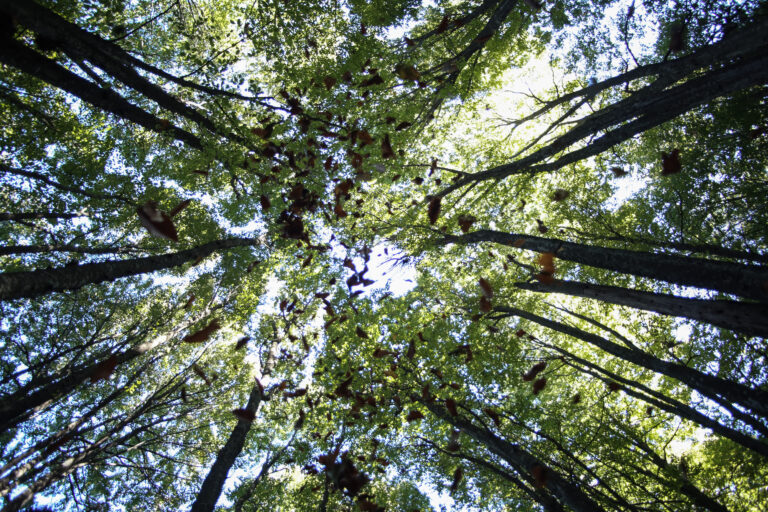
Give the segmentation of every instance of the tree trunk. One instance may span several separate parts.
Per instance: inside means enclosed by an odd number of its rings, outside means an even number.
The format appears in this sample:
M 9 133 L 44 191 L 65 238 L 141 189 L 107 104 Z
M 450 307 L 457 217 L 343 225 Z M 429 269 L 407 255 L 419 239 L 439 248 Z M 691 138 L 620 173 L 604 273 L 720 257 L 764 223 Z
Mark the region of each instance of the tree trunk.
M 688 318 L 721 327 L 752 336 L 768 337 L 768 307 L 764 304 L 749 303 L 725 300 L 707 300 L 679 297 L 672 295 L 660 294 L 617 287 L 578 282 L 558 280 L 551 284 L 524 282 L 514 284 L 518 288 L 539 293 L 554 293 L 589 298 L 672 316 Z
M 498 312 L 532 321 L 542 326 L 584 341 L 628 362 L 680 381 L 699 393 L 716 401 L 728 401 L 738 403 L 760 415 L 764 418 L 768 418 L 768 392 L 750 387 L 724 379 L 706 374 L 694 369 L 676 363 L 672 363 L 659 359 L 640 350 L 633 350 L 614 343 L 597 335 L 551 320 L 520 309 L 506 306 L 500 306 L 493 309 Z
M 99 361 L 66 374 L 61 378 L 33 392 L 29 392 L 29 388 L 24 388 L 3 398 L 0 402 L 0 433 L 14 427 L 35 413 L 43 410 L 59 399 L 74 391 L 79 385 L 91 377 L 104 361 Z M 160 345 L 173 337 L 175 333 L 167 336 L 161 336 L 150 342 L 139 344 L 115 356 L 117 366 L 130 361 Z
M 475 440 L 511 465 L 521 474 L 529 477 L 534 472 L 534 468 L 539 468 L 547 476 L 540 483 L 565 506 L 577 512 L 598 512 L 604 510 L 580 489 L 567 481 L 561 475 L 544 464 L 519 445 L 510 443 L 460 417 L 452 417 L 446 409 L 435 402 L 426 401 L 422 403 L 434 414 L 439 418 L 462 430 Z
M 174 253 L 131 259 L 87 264 L 71 267 L 62 267 L 56 269 L 6 273 L 0 274 L 0 300 L 36 297 L 50 292 L 77 289 L 89 284 L 111 281 L 123 277 L 148 273 L 174 267 L 206 257 L 215 252 L 231 248 L 253 246 L 263 241 L 259 239 L 243 238 L 231 238 L 212 242 Z
M 100 109 L 137 124 L 151 131 L 165 133 L 195 149 L 202 149 L 202 143 L 198 137 L 185 130 L 169 124 L 168 120 L 162 119 L 144 110 L 129 102 L 112 90 L 100 87 L 61 67 L 54 61 L 40 54 L 15 40 L 5 39 L 0 46 L 0 62 L 16 68 L 53 86 L 61 89 Z
M 490 242 L 542 253 L 550 252 L 560 259 L 632 275 L 670 282 L 676 284 L 714 290 L 747 298 L 768 302 L 768 269 L 755 265 L 747 265 L 682 256 L 633 251 L 600 247 L 529 235 L 501 232 L 489 230 L 478 230 L 460 236 L 446 235 L 442 239 L 439 244 Z
M 47 219 L 51 220 L 58 219 L 69 219 L 87 216 L 85 212 L 74 213 L 64 212 L 0 212 L 0 221 L 19 221 L 41 219 Z
M 670 89 L 664 89 L 675 81 L 664 76 L 628 97 L 589 116 L 566 133 L 532 154 L 517 161 L 465 176 L 439 193 L 440 198 L 470 183 L 494 179 L 499 180 L 514 174 L 528 174 L 555 171 L 567 165 L 595 155 L 718 97 L 768 81 L 768 60 L 764 56 L 768 50 L 768 21 L 763 19 L 711 47 L 699 50 L 698 67 L 726 62 L 725 66 L 683 83 Z M 578 142 L 607 130 L 605 134 L 583 147 L 559 157 L 554 162 L 542 163 L 564 151 Z M 676 79 L 683 78 L 672 70 L 672 76 Z
M 561 347 L 547 343 L 542 344 L 567 357 L 565 362 L 579 371 L 593 376 L 607 383 L 613 381 L 623 385 L 622 391 L 631 396 L 660 409 L 708 429 L 744 447 L 762 455 L 768 457 L 768 444 L 729 427 L 723 425 L 690 406 L 639 383 L 621 376 L 603 368 L 596 364 L 579 357 Z M 578 363 L 584 367 L 577 366 L 574 362 Z M 591 371 L 583 367 L 593 369 Z
M 243 419 L 238 419 L 237 423 L 224 446 L 219 452 L 201 487 L 196 499 L 189 512 L 212 512 L 220 496 L 229 471 L 242 450 L 248 433 L 251 427 L 251 422 Z M 250 394 L 246 409 L 255 415 L 263 398 L 261 384 L 257 381 L 254 385 Z

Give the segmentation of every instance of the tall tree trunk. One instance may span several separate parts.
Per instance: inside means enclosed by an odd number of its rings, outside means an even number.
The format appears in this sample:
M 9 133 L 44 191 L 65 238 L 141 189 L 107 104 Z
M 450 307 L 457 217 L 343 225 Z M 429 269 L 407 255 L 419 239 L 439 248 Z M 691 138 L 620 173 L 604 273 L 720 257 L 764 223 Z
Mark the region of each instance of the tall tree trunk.
M 455 426 L 515 468 L 519 473 L 529 478 L 534 471 L 541 471 L 547 476 L 537 483 L 545 488 L 565 506 L 577 512 L 598 512 L 604 510 L 580 489 L 563 478 L 558 472 L 547 466 L 519 445 L 510 443 L 496 436 L 486 429 L 478 427 L 464 418 L 451 416 L 446 409 L 435 402 L 423 401 L 422 403 L 434 414 L 439 418 Z
M 4 475 L 0 480 L 0 498 L 8 494 L 13 488 L 13 483 L 41 464 L 56 450 L 57 444 L 64 442 L 76 433 L 81 426 L 121 395 L 126 388 L 134 383 L 150 363 L 148 362 L 130 376 L 125 383 L 113 391 L 75 420 L 66 425 L 64 429 L 58 431 L 21 453 L 15 456 L 0 468 L 0 475 Z M 22 466 L 13 467 L 37 452 L 38 456 L 26 461 Z
M 768 457 L 768 444 L 722 424 L 707 416 L 690 406 L 630 379 L 625 378 L 598 365 L 582 358 L 556 345 L 539 341 L 543 345 L 565 356 L 565 362 L 579 371 L 604 381 L 606 384 L 612 381 L 623 385 L 622 390 L 627 394 L 660 409 L 708 429 L 744 447 L 762 455 Z
M 725 300 L 706 300 L 680 297 L 676 296 L 603 285 L 596 285 L 588 283 L 558 280 L 551 284 L 526 282 L 514 283 L 517 288 L 540 293 L 554 293 L 589 298 L 672 316 L 689 318 L 753 336 L 768 337 L 768 306 L 764 304 L 749 303 Z
M 442 197 L 470 183 L 494 179 L 499 180 L 514 174 L 529 174 L 555 171 L 567 165 L 600 153 L 616 145 L 714 99 L 751 86 L 763 83 L 768 79 L 768 60 L 764 56 L 768 48 L 768 21 L 763 19 L 711 47 L 700 50 L 700 67 L 725 63 L 725 66 L 666 90 L 667 86 L 675 81 L 664 76 L 629 97 L 592 114 L 563 135 L 528 156 L 513 162 L 468 175 L 441 191 L 438 196 Z M 569 152 L 552 162 L 544 163 L 547 159 L 554 157 L 586 138 L 594 136 L 607 130 L 605 134 L 581 148 Z M 672 72 L 676 78 L 683 78 Z
M 109 281 L 128 276 L 143 274 L 174 267 L 205 257 L 215 252 L 231 248 L 253 246 L 263 241 L 259 239 L 245 238 L 232 238 L 210 242 L 190 249 L 174 253 L 131 259 L 86 264 L 73 267 L 63 267 L 55 269 L 5 273 L 0 274 L 0 300 L 36 297 L 50 292 L 77 289 L 86 285 Z
M 220 496 L 229 471 L 244 447 L 247 435 L 250 430 L 252 422 L 244 419 L 238 419 L 237 423 L 231 433 L 225 445 L 219 452 L 203 483 L 195 501 L 189 512 L 212 512 Z M 263 398 L 261 385 L 257 380 L 251 392 L 245 409 L 255 415 Z
M 100 368 L 104 361 L 97 361 L 68 373 L 60 378 L 41 388 L 30 393 L 26 387 L 13 394 L 4 397 L 0 402 L 0 433 L 14 427 L 35 413 L 45 409 L 58 400 L 75 390 L 79 385 L 87 380 Z M 171 339 L 176 331 L 170 335 L 158 337 L 152 341 L 137 345 L 114 356 L 116 365 L 120 365 L 134 359 Z
M 675 363 L 664 361 L 642 351 L 630 349 L 612 342 L 594 334 L 540 316 L 520 309 L 506 306 L 497 306 L 494 310 L 509 316 L 514 316 L 532 321 L 542 326 L 584 341 L 628 362 L 680 381 L 699 393 L 716 401 L 729 401 L 738 403 L 768 420 L 768 392 L 750 387 L 728 380 L 706 374 L 694 369 Z
M 41 219 L 47 219 L 51 220 L 58 219 L 69 219 L 88 216 L 85 212 L 77 212 L 73 213 L 65 212 L 0 212 L 0 221 L 17 221 Z
M 747 265 L 682 256 L 634 251 L 594 246 L 529 235 L 486 230 L 478 230 L 460 236 L 446 235 L 440 240 L 440 244 L 467 244 L 483 242 L 489 242 L 543 253 L 550 252 L 560 259 L 631 275 L 665 281 L 676 284 L 714 290 L 747 298 L 768 302 L 768 268 L 755 265 Z
M 161 119 L 129 102 L 112 90 L 100 87 L 60 66 L 54 61 L 40 54 L 15 40 L 5 39 L 0 43 L 0 62 L 16 68 L 53 86 L 61 89 L 100 109 L 137 124 L 151 131 L 165 133 L 195 149 L 202 149 L 202 143 L 198 137 L 183 129 L 169 124 L 168 120 Z

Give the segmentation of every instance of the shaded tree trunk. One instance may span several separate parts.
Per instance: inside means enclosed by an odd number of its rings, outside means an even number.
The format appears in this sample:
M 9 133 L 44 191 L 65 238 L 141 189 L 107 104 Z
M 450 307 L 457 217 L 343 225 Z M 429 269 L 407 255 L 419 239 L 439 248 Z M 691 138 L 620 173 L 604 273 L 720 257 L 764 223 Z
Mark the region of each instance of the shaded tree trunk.
M 753 336 L 768 337 L 768 305 L 724 300 L 708 300 L 678 297 L 676 296 L 603 285 L 596 285 L 588 283 L 558 280 L 551 284 L 528 282 L 514 283 L 517 288 L 540 293 L 554 293 L 589 298 L 672 316 L 689 318 Z
M 123 260 L 92 263 L 71 267 L 63 267 L 55 269 L 5 273 L 0 274 L 0 300 L 35 297 L 51 292 L 77 289 L 86 285 L 109 281 L 128 276 L 143 274 L 174 267 L 206 257 L 215 252 L 231 248 L 253 246 L 263 241 L 259 239 L 243 238 L 232 238 L 210 242 L 187 250 L 162 255 Z
M 768 58 L 763 57 L 768 49 L 768 21 L 762 19 L 732 36 L 710 47 L 698 51 L 699 58 L 693 59 L 689 56 L 689 62 L 697 61 L 698 67 L 726 63 L 723 67 L 687 81 L 670 89 L 665 88 L 683 76 L 672 70 L 672 79 L 664 76 L 628 97 L 589 116 L 573 128 L 544 147 L 519 160 L 483 171 L 467 175 L 439 193 L 439 198 L 470 183 L 494 179 L 498 180 L 516 174 L 530 174 L 555 171 L 567 165 L 595 155 L 714 99 L 765 82 L 768 78 Z M 582 148 L 571 151 L 551 162 L 543 163 L 548 159 L 556 156 L 586 138 L 594 136 L 607 130 L 607 132 Z M 674 69 L 674 64 L 661 69 L 667 70 Z
M 129 102 L 112 90 L 100 87 L 63 68 L 54 61 L 40 54 L 15 40 L 5 39 L 0 46 L 0 62 L 33 76 L 53 86 L 63 90 L 98 108 L 158 133 L 165 133 L 195 149 L 202 149 L 202 143 L 198 137 L 183 129 L 169 124 L 168 120 L 162 119 L 144 110 Z
M 623 385 L 622 391 L 631 396 L 669 413 L 709 429 L 718 434 L 744 447 L 762 455 L 768 457 L 768 444 L 732 428 L 725 426 L 688 405 L 635 381 L 625 378 L 594 363 L 579 357 L 572 353 L 556 345 L 539 341 L 541 344 L 565 356 L 565 362 L 579 371 L 601 380 L 607 384 L 612 381 Z M 750 423 L 756 430 L 765 432 L 765 426 Z
M 229 471 L 244 447 L 247 435 L 251 427 L 251 422 L 244 419 L 238 419 L 237 423 L 231 433 L 226 443 L 219 452 L 203 483 L 195 501 L 189 511 L 194 512 L 212 512 L 220 496 Z M 257 380 L 252 389 L 245 409 L 255 415 L 263 398 L 261 385 Z
M 768 302 L 768 269 L 755 265 L 747 265 L 682 256 L 633 251 L 594 246 L 529 235 L 486 230 L 478 230 L 459 236 L 447 235 L 440 240 L 439 244 L 467 244 L 483 242 L 489 242 L 543 253 L 550 252 L 560 259 L 631 275 L 665 281 L 676 284 L 714 290 L 747 298 Z
M 642 351 L 630 349 L 614 343 L 597 335 L 560 323 L 520 309 L 506 306 L 497 306 L 494 310 L 509 316 L 514 316 L 532 321 L 542 326 L 584 341 L 628 362 L 672 378 L 681 382 L 705 396 L 709 397 L 716 401 L 729 401 L 737 403 L 753 411 L 764 418 L 768 418 L 768 392 L 753 388 L 734 382 L 706 374 L 692 368 L 659 359 Z
M 537 483 L 546 489 L 565 506 L 577 512 L 596 512 L 604 510 L 580 489 L 566 480 L 557 472 L 547 466 L 519 445 L 510 443 L 498 437 L 486 429 L 478 427 L 464 418 L 451 416 L 446 409 L 435 402 L 423 401 L 422 403 L 436 416 L 458 428 L 509 464 L 525 478 L 530 479 L 535 470 L 541 472 L 547 476 Z

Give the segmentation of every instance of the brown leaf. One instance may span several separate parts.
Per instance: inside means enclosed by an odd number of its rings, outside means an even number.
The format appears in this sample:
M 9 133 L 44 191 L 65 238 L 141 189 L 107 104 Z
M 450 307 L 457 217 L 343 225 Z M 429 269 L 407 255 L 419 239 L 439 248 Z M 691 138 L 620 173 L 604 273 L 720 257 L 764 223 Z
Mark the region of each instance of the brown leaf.
M 407 64 L 397 64 L 395 67 L 395 74 L 399 77 L 404 80 L 418 81 L 421 77 L 420 73 L 416 69 L 413 65 Z
M 548 229 L 540 219 L 536 219 L 538 226 L 537 228 L 540 233 L 544 234 L 548 232 Z
M 395 158 L 395 154 L 393 149 L 389 138 L 389 134 L 385 134 L 382 140 L 381 145 L 382 157 L 385 159 L 391 158 Z
M 629 173 L 622 168 L 617 166 L 613 166 L 610 170 L 614 175 L 616 177 L 622 177 L 628 175 Z
M 484 296 L 481 296 L 480 301 L 480 310 L 485 313 L 488 313 L 492 311 L 492 305 L 489 299 Z
M 521 248 L 526 242 L 526 240 L 521 238 L 519 238 L 514 241 L 512 245 L 517 248 Z
M 365 331 L 359 326 L 356 326 L 356 331 L 355 331 L 358 337 L 366 339 L 369 339 L 369 337 Z
M 360 130 L 357 134 L 357 138 L 360 142 L 361 145 L 368 145 L 373 144 L 374 141 L 373 138 L 367 130 Z
M 501 424 L 501 419 L 498 413 L 494 410 L 490 408 L 485 408 L 484 407 L 483 412 L 490 417 L 493 421 L 497 428 L 500 428 Z
M 551 275 L 555 273 L 554 260 L 555 254 L 552 252 L 544 252 L 539 255 L 538 261 L 542 268 L 542 272 L 546 273 Z
M 531 473 L 533 477 L 536 487 L 545 487 L 547 482 L 547 472 L 546 468 L 540 465 L 534 465 L 531 470 Z
M 157 237 L 174 241 L 178 241 L 178 236 L 174 225 L 169 216 L 157 208 L 157 204 L 153 201 L 149 201 L 137 209 L 140 221 L 150 234 Z
M 103 380 L 107 380 L 113 374 L 116 367 L 118 363 L 117 355 L 111 355 L 110 357 L 98 364 L 92 373 L 90 377 L 91 383 L 95 383 Z
M 185 303 L 183 307 L 183 309 L 188 309 L 192 306 L 196 299 L 196 295 L 194 294 L 190 294 L 190 295 Z
M 611 381 L 607 383 L 608 388 L 610 392 L 617 391 L 619 390 L 621 386 L 620 385 L 619 383 L 612 381 Z
M 460 215 L 457 220 L 461 230 L 463 233 L 467 233 L 470 229 L 472 225 L 476 222 L 476 218 L 471 215 Z
M 330 90 L 337 82 L 336 78 L 330 76 L 326 76 L 323 78 L 323 82 L 327 90 Z
M 463 477 L 463 471 L 461 467 L 459 467 L 454 471 L 453 480 L 449 490 L 451 494 L 457 490 L 460 483 Z
M 674 53 L 682 51 L 685 49 L 685 39 L 686 25 L 681 22 L 675 22 L 670 25 L 670 36 L 669 51 Z
M 580 403 L 581 399 L 581 397 L 580 393 L 577 392 L 577 393 L 573 395 L 572 400 L 571 399 L 573 405 Z
M 428 205 L 428 217 L 430 225 L 434 225 L 438 219 L 440 213 L 441 205 L 441 197 L 438 196 L 431 199 Z
M 184 337 L 182 341 L 189 343 L 198 343 L 206 341 L 212 334 L 221 328 L 221 327 L 217 319 L 214 319 L 205 327 L 195 332 Z
M 536 364 L 526 373 L 522 375 L 523 381 L 527 382 L 532 380 L 542 371 L 546 368 L 547 364 L 545 361 L 543 361 Z
M 455 401 L 453 399 L 449 398 L 445 400 L 445 404 L 446 408 L 452 417 L 453 416 L 458 416 L 457 406 Z
M 169 212 L 169 216 L 172 218 L 174 217 L 182 211 L 191 203 L 191 199 L 187 199 L 182 201 Z
M 256 416 L 256 412 L 248 409 L 235 409 L 230 412 L 234 415 L 240 420 L 249 422 L 253 422 Z
M 378 73 L 360 83 L 360 87 L 368 87 L 376 85 L 379 85 L 384 83 L 384 81 Z
M 251 338 L 248 336 L 244 336 L 238 340 L 235 346 L 235 350 L 239 350 L 245 347 L 248 342 Z
M 570 196 L 570 192 L 566 190 L 562 189 L 556 189 L 553 194 L 552 196 L 552 200 L 555 201 L 562 201 L 566 199 Z
M 536 395 L 545 388 L 545 387 L 547 383 L 547 378 L 545 377 L 541 377 L 543 378 L 538 379 L 533 383 L 532 390 L 534 395 Z
M 269 210 L 271 207 L 271 203 L 270 198 L 266 195 L 262 194 L 260 197 L 260 202 L 262 210 L 263 211 Z
M 205 381 L 206 385 L 210 386 L 211 385 L 211 381 L 207 376 L 200 366 L 196 363 L 194 363 L 190 366 L 195 374 Z
M 406 417 L 406 421 L 410 422 L 424 418 L 424 416 L 420 411 L 416 410 L 411 410 Z
M 434 31 L 438 34 L 445 32 L 448 28 L 450 23 L 450 17 L 447 15 L 445 15 L 438 26 Z
M 413 359 L 415 355 L 416 350 L 415 347 L 415 341 L 411 338 L 408 349 L 406 353 L 406 357 L 409 359 Z
M 665 176 L 678 173 L 681 171 L 680 151 L 677 149 L 673 149 L 670 154 L 662 152 L 662 176 Z
M 485 279 L 481 277 L 478 282 L 481 289 L 482 293 L 485 298 L 489 299 L 493 298 L 493 293 L 494 295 L 493 289 L 489 282 Z

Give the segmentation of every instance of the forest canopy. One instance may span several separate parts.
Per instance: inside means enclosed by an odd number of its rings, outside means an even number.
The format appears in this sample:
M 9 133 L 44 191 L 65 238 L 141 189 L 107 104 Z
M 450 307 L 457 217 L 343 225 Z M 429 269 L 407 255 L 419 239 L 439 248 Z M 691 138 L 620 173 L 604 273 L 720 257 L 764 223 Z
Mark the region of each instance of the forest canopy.
M 0 0 L 0 460 L 0 512 L 33 511 L 515 511 L 760 511 L 768 501 L 768 6 L 764 0 L 454 0 L 450 1 L 272 0 Z

